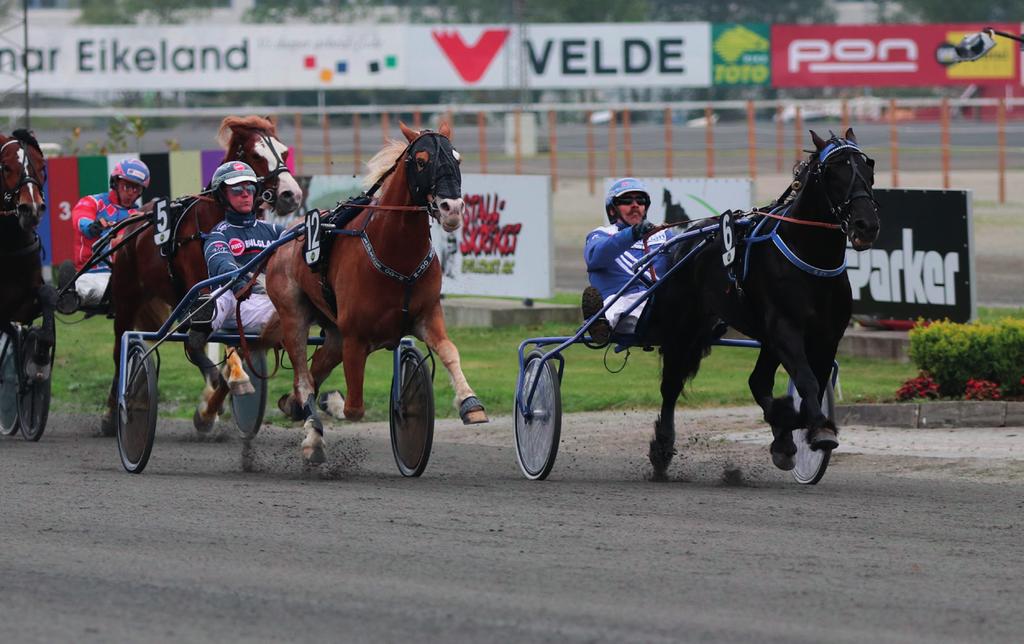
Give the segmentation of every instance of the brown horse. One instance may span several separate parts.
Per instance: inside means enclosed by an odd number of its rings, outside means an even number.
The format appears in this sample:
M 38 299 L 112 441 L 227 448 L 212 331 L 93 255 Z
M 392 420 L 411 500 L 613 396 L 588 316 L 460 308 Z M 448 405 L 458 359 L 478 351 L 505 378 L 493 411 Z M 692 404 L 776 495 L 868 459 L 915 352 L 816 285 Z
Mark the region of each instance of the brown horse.
M 311 270 L 304 260 L 303 245 L 299 239 L 282 247 L 268 260 L 266 289 L 278 312 L 262 335 L 265 345 L 282 341 L 294 367 L 294 391 L 284 404 L 299 419 L 305 418 L 306 437 L 302 444 L 303 457 L 312 465 L 325 461 L 322 425 L 317 412 L 316 393 L 335 366 L 343 361 L 347 392 L 343 413 L 348 420 L 359 420 L 364 415 L 363 384 L 366 358 L 378 348 L 395 348 L 404 334 L 414 334 L 436 352 L 449 372 L 456 394 L 455 403 L 465 424 L 487 422 L 486 412 L 462 374 L 458 350 L 447 336 L 440 299 L 442 272 L 431 246 L 429 216 L 435 216 L 447 233 L 461 225 L 464 208 L 457 154 L 452 147 L 450 126 L 444 123 L 438 132 L 416 132 L 401 123 L 401 130 L 407 141 L 392 141 L 369 162 L 367 184 L 381 184 L 381 198 L 364 209 L 346 228 L 363 234 L 336 236 L 325 248 L 323 276 Z M 307 366 L 307 335 L 314 320 L 324 326 L 325 342 L 314 354 L 311 368 Z
M 115 341 L 113 355 L 116 370 L 101 430 L 106 435 L 114 435 L 113 415 L 116 406 L 115 393 L 118 376 L 117 369 L 122 334 L 128 330 L 156 330 L 192 286 L 208 277 L 203 251 L 202 237 L 224 218 L 224 208 L 215 198 L 203 193 L 188 205 L 174 223 L 170 246 L 163 250 L 154 244 L 154 227 L 143 232 L 116 253 L 111 278 L 111 298 L 113 303 Z M 302 190 L 286 166 L 287 148 L 277 137 L 276 129 L 272 121 L 256 116 L 240 117 L 230 116 L 221 121 L 217 140 L 226 151 L 223 161 L 237 160 L 245 162 L 263 179 L 262 208 L 284 216 L 294 212 L 302 202 Z M 188 347 L 189 356 L 202 370 L 208 388 L 219 385 L 221 375 L 201 347 Z M 194 419 L 198 431 L 208 431 L 216 420 L 216 410 L 201 406 Z M 130 227 L 124 231 L 125 236 L 132 231 Z

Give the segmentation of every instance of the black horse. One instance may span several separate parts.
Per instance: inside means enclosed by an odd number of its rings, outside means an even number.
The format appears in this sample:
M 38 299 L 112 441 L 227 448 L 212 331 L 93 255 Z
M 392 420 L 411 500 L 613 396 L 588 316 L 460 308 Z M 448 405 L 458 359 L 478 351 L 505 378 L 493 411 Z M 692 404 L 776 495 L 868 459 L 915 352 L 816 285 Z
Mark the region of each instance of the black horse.
M 691 220 L 681 203 L 677 204 L 673 203 L 671 193 L 667 188 L 663 188 L 664 223 L 669 224 L 685 224 Z
M 13 334 L 12 322 L 29 325 L 42 314 L 44 318 L 43 328 L 26 334 L 26 374 L 29 378 L 44 379 L 49 377 L 49 354 L 53 345 L 55 292 L 42 280 L 41 245 L 36 229 L 45 210 L 43 186 L 46 180 L 45 161 L 39 145 L 31 132 L 19 128 L 9 136 L 0 134 L 0 246 L 0 333 Z
M 649 454 L 656 478 L 663 477 L 675 451 L 674 407 L 684 385 L 697 374 L 701 362 L 723 330 L 722 322 L 761 342 L 762 346 L 748 384 L 774 434 L 771 451 L 774 464 L 785 471 L 794 468 L 796 450 L 791 431 L 804 426 L 812 449 L 833 449 L 838 446 L 836 426 L 822 414 L 820 398 L 830 374 L 837 348 L 851 317 L 851 289 L 845 269 L 846 239 L 856 251 L 869 249 L 879 233 L 879 214 L 872 190 L 874 162 L 859 149 L 852 128 L 841 138 L 833 134 L 827 142 L 811 130 L 815 150 L 794 169 L 795 180 L 770 210 L 770 215 L 756 212 L 736 228 L 747 233 L 735 246 L 732 264 L 727 266 L 723 256 L 731 245 L 720 232 L 716 243 L 707 243 L 689 260 L 691 264 L 673 273 L 652 303 L 651 329 L 660 337 L 663 355 L 662 404 Z M 791 396 L 773 398 L 774 376 L 780 363 L 790 375 L 803 401 L 797 414 Z M 700 240 L 681 243 L 675 255 L 677 261 L 698 244 Z

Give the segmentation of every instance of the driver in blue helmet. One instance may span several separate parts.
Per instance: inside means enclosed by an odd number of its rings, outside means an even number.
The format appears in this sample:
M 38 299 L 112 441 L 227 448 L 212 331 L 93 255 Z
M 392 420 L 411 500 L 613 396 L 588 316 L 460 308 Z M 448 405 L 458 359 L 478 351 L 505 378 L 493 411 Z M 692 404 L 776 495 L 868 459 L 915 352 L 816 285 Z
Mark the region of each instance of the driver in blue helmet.
M 639 179 L 629 177 L 616 180 L 608 189 L 605 199 L 605 211 L 609 224 L 596 228 L 587 235 L 584 252 L 590 285 L 583 293 L 582 307 L 584 319 L 588 319 L 600 310 L 634 275 L 633 267 L 647 253 L 655 250 L 673 236 L 669 230 L 655 231 L 656 225 L 646 219 L 651 200 L 647 186 Z M 630 334 L 636 332 L 636 324 L 647 302 L 642 302 L 627 315 L 623 315 L 628 308 L 645 296 L 648 286 L 643 280 L 636 280 L 606 312 L 604 319 L 597 320 L 590 328 L 590 335 L 598 342 L 607 342 L 611 329 L 620 334 Z M 654 277 L 668 269 L 669 256 L 661 255 L 653 263 Z

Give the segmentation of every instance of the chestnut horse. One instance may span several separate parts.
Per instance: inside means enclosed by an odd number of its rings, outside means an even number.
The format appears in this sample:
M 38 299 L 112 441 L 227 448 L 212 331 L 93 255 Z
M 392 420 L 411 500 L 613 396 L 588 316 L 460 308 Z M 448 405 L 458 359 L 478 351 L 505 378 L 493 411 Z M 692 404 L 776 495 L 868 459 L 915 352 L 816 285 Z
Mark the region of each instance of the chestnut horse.
M 28 325 L 41 315 L 44 319 L 42 335 L 37 336 L 30 360 L 31 377 L 45 380 L 49 375 L 50 362 L 49 357 L 54 340 L 54 321 L 55 291 L 44 283 L 42 275 L 41 245 L 36 229 L 45 210 L 43 185 L 46 181 L 45 161 L 39 145 L 31 132 L 20 129 L 13 131 L 12 136 L 0 135 L 0 248 L 0 333 L 10 333 L 12 322 Z
M 163 250 L 154 243 L 154 227 L 150 227 L 116 252 L 111 279 L 111 291 L 114 314 L 114 352 L 115 373 L 101 432 L 113 436 L 112 414 L 116 408 L 115 392 L 122 334 L 128 330 L 156 330 L 192 286 L 208 277 L 203 251 L 202 237 L 224 218 L 224 210 L 220 202 L 203 192 L 186 208 L 172 226 L 173 234 L 168 250 Z M 296 211 L 302 202 L 302 190 L 286 166 L 287 148 L 277 137 L 276 129 L 272 121 L 256 116 L 241 117 L 229 116 L 222 121 L 217 136 L 218 142 L 226 151 L 223 161 L 238 160 L 249 164 L 262 180 L 261 207 L 283 216 Z M 201 347 L 188 348 L 189 357 L 202 371 L 208 388 L 217 386 L 221 376 Z M 194 419 L 198 431 L 209 431 L 216 420 L 216 407 L 211 411 L 201 404 Z M 132 232 L 129 226 L 123 234 Z
M 344 417 L 357 421 L 364 415 L 363 384 L 366 359 L 373 350 L 396 347 L 404 334 L 413 334 L 436 352 L 449 372 L 455 392 L 455 404 L 465 424 L 487 422 L 487 415 L 461 371 L 459 351 L 447 336 L 440 299 L 442 271 L 432 249 L 429 218 L 434 215 L 447 233 L 460 226 L 464 212 L 458 156 L 452 146 L 450 125 L 443 123 L 438 132 L 417 132 L 400 123 L 406 141 L 390 141 L 368 164 L 367 184 L 381 185 L 381 198 L 365 207 L 346 227 L 353 235 L 338 234 L 323 249 L 325 255 L 322 277 L 305 263 L 301 239 L 284 245 L 270 259 L 267 266 L 267 291 L 278 312 L 263 332 L 263 344 L 283 342 L 294 367 L 294 391 L 283 404 L 297 420 L 306 419 L 302 451 L 307 463 L 318 464 L 325 461 L 323 430 L 315 401 L 317 391 L 336 365 L 343 361 L 347 395 L 344 405 Z M 324 326 L 325 342 L 314 354 L 311 367 L 307 367 L 307 335 L 314 321 Z

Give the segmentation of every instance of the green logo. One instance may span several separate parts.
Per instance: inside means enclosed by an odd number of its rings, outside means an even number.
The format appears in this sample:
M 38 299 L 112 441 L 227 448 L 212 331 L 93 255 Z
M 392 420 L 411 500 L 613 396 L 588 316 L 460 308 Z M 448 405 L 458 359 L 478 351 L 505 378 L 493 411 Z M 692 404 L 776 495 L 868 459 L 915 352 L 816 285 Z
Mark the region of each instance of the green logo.
M 766 24 L 714 24 L 712 42 L 713 80 L 714 85 L 764 85 L 770 82 L 771 69 L 770 58 L 770 27 Z

